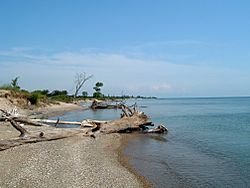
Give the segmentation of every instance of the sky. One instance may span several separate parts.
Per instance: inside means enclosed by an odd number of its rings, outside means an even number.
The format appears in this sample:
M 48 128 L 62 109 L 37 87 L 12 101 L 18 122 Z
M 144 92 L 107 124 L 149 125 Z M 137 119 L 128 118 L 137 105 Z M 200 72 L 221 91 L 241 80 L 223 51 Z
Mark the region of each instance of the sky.
M 74 82 L 76 73 L 85 72 L 89 75 L 95 76 L 85 84 L 83 89 L 92 94 L 94 85 L 98 80 L 104 83 L 102 90 L 105 95 L 122 95 L 120 94 L 166 97 L 213 96 L 250 96 L 250 90 L 250 1 L 246 0 L 237 1 L 231 0 L 129 0 L 122 1 L 118 0 L 41 0 L 1 0 L 0 5 L 0 85 L 8 83 L 15 77 L 19 76 L 19 83 L 22 88 L 29 90 L 41 89 L 58 90 L 66 89 L 72 94 L 74 90 Z

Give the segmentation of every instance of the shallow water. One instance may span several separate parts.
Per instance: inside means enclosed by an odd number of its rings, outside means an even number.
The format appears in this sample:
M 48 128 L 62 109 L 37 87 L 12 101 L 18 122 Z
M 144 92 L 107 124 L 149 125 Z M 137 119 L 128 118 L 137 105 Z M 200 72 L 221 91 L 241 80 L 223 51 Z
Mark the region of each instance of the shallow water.
M 120 110 L 114 109 L 98 110 L 94 111 L 90 109 L 91 110 L 78 110 L 65 113 L 63 116 L 57 116 L 50 118 L 52 119 L 56 119 L 58 118 L 62 120 L 69 121 L 81 121 L 87 119 L 106 120 L 112 120 L 116 119 L 120 117 Z M 67 128 L 75 128 L 80 126 L 66 125 L 59 125 L 56 127 Z
M 191 99 L 173 99 L 155 100 L 139 101 L 138 105 L 142 104 L 147 106 L 144 111 L 149 114 L 154 122 L 163 123 L 168 126 L 169 132 L 167 135 L 160 135 L 140 136 L 136 139 L 132 140 L 124 153 L 132 157 L 131 163 L 140 173 L 148 178 L 154 185 L 154 187 L 250 187 L 250 98 L 193 98 Z

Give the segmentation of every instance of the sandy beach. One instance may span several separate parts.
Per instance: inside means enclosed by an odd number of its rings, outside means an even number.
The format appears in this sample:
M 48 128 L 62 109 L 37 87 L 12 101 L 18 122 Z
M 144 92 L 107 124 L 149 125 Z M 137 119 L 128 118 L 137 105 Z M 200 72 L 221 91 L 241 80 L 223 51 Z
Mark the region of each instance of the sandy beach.
M 34 144 L 29 144 L 13 148 L 0 152 L 0 166 L 1 170 L 0 175 L 0 187 L 81 187 L 143 187 L 137 177 L 120 164 L 118 160 L 118 154 L 117 149 L 120 145 L 120 136 L 115 134 L 110 135 L 105 135 L 95 138 L 97 139 L 75 137 L 49 142 L 42 142 Z
M 78 136 L 54 141 L 49 141 L 32 144 L 28 144 L 5 150 L 0 152 L 0 187 L 144 187 L 148 186 L 145 180 L 136 175 L 128 166 L 126 160 L 121 151 L 123 149 L 122 136 L 118 134 L 111 134 L 107 135 L 100 135 L 95 138 L 83 137 Z M 18 108 L 21 113 L 28 114 L 36 114 L 46 116 L 56 115 L 64 113 L 71 110 L 82 110 L 80 106 L 73 104 L 60 103 L 59 105 L 53 105 L 43 108 L 39 108 L 33 111 L 25 110 Z M 19 133 L 7 123 L 0 123 L 0 140 L 17 137 Z M 4 109 L 8 109 L 13 106 L 6 101 L 0 98 L 0 106 Z

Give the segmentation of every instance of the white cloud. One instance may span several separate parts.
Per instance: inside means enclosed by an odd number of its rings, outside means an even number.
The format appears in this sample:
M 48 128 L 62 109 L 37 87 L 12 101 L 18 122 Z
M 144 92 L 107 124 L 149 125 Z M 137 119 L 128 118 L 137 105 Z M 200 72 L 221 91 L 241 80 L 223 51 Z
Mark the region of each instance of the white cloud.
M 41 88 L 56 89 L 67 89 L 73 93 L 74 76 L 76 72 L 85 72 L 89 74 L 93 74 L 94 78 L 86 84 L 86 89 L 90 94 L 93 90 L 92 87 L 96 81 L 100 81 L 104 82 L 103 92 L 107 94 L 121 94 L 121 93 L 137 95 L 156 95 L 160 96 L 193 95 L 238 95 L 250 92 L 250 89 L 246 90 L 242 85 L 247 85 L 250 81 L 250 77 L 246 71 L 240 71 L 222 68 L 204 66 L 176 64 L 169 62 L 136 57 L 131 57 L 121 53 L 106 53 L 95 50 L 91 50 L 76 52 L 68 52 L 52 53 L 39 55 L 28 50 L 16 49 L 8 51 L 0 52 L 0 54 L 5 54 L 5 58 L 0 59 L 0 65 L 6 65 L 1 67 L 1 82 L 5 83 L 15 76 L 20 76 L 20 85 L 28 89 L 37 89 Z
M 161 84 L 152 86 L 152 90 L 156 92 L 162 92 L 167 93 L 172 90 L 172 85 L 171 85 L 168 83 L 165 83 Z

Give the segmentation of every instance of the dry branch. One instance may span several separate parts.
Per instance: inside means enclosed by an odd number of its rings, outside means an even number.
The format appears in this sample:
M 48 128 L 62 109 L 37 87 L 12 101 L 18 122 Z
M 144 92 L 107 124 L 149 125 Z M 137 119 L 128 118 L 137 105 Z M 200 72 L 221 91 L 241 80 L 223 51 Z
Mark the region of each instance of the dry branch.
M 10 118 L 8 121 L 10 121 L 11 125 L 17 130 L 21 133 L 19 137 L 23 138 L 27 137 L 28 131 L 19 125 L 17 122 Z
M 60 128 L 56 128 L 48 125 L 48 124 L 37 122 L 33 119 L 33 120 L 26 117 L 14 117 L 9 113 L 1 109 L 0 110 L 2 112 L 1 117 L 2 115 L 1 120 L 10 122 L 13 127 L 22 134 L 20 134 L 19 138 L 18 138 L 6 140 L 1 140 L 0 143 L 0 150 L 4 150 L 9 148 L 12 147 L 22 145 L 28 143 L 34 143 L 38 142 L 54 140 L 61 139 L 78 135 L 87 136 L 93 136 L 88 131 L 92 129 L 91 128 L 87 129 L 72 129 L 68 128 L 66 129 Z M 27 131 L 24 127 L 20 126 L 18 122 L 19 122 L 31 125 L 40 126 L 44 126 L 40 128 L 43 130 L 41 131 Z
M 85 72 L 83 73 L 79 73 L 81 74 L 77 73 L 76 75 L 76 79 L 75 82 L 76 86 L 75 84 L 75 90 L 74 97 L 76 98 L 81 88 L 83 87 L 84 83 L 93 77 L 93 75 L 89 75 L 89 77 Z
M 73 121 L 67 121 L 55 120 L 41 119 L 32 119 L 33 122 L 38 122 L 52 124 L 62 124 L 73 125 L 77 125 L 81 126 L 82 123 L 81 122 Z
M 42 132 L 29 132 L 28 136 L 24 139 L 25 138 L 17 138 L 6 140 L 1 140 L 0 143 L 0 151 L 2 150 L 9 149 L 9 148 L 25 144 L 30 143 L 35 143 L 39 142 L 57 140 L 62 139 L 79 135 L 84 136 L 92 136 L 88 134 L 86 130 L 80 129 L 68 129 L 53 128 L 55 129 L 47 130 L 46 129 L 46 133 Z
M 110 121 L 88 120 L 83 120 L 82 122 L 70 121 L 53 120 L 37 119 L 30 119 L 26 117 L 13 117 L 12 114 L 0 109 L 2 113 L 0 117 L 0 121 L 9 121 L 13 127 L 21 133 L 19 138 L 7 140 L 0 140 L 0 150 L 8 149 L 8 148 L 28 143 L 32 143 L 60 139 L 78 135 L 88 136 L 95 137 L 95 133 L 98 132 L 107 134 L 112 133 L 127 133 L 135 131 L 139 131 L 143 133 L 162 133 L 167 132 L 167 129 L 161 125 L 154 129 L 148 129 L 147 126 L 154 126 L 154 124 L 150 121 L 148 116 L 143 113 L 136 110 L 136 105 L 129 107 L 125 105 L 122 105 L 122 118 L 115 120 Z M 57 128 L 54 126 L 50 126 L 47 124 L 60 124 L 79 125 L 79 128 L 71 129 L 69 128 L 65 129 L 61 128 Z M 40 127 L 41 131 L 28 131 L 23 127 L 18 124 L 21 123 Z M 38 129 L 38 127 L 35 128 Z
M 18 122 L 26 124 L 40 127 L 43 126 L 49 126 L 49 125 L 42 122 L 41 124 L 41 122 L 37 122 L 36 119 L 30 119 L 26 117 L 13 117 L 14 120 Z

